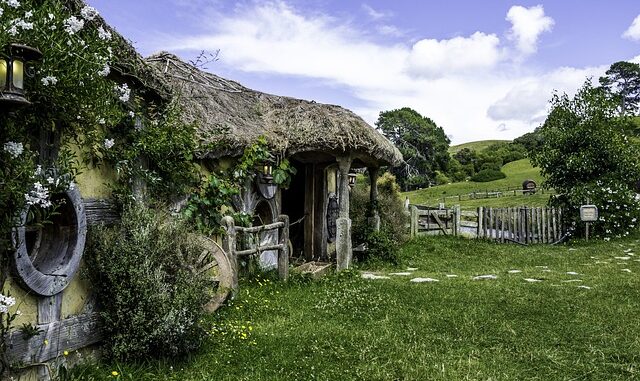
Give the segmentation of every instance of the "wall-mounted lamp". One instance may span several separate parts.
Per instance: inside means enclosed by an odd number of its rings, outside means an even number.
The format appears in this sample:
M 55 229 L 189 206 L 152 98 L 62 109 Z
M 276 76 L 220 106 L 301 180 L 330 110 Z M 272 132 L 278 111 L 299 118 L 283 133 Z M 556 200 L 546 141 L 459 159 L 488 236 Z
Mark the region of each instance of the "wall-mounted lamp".
M 355 187 L 356 183 L 356 180 L 357 176 L 355 172 L 349 172 L 348 175 L 348 183 L 350 187 L 351 188 Z
M 27 72 L 25 67 L 28 62 L 37 61 L 42 57 L 42 53 L 38 49 L 24 45 L 18 44 L 10 44 L 4 47 L 4 53 L 0 58 L 0 105 L 4 108 L 6 107 L 15 108 L 31 104 L 25 97 L 24 83 Z
M 269 184 L 273 183 L 273 166 L 269 163 L 264 163 L 259 169 L 261 181 L 262 183 Z

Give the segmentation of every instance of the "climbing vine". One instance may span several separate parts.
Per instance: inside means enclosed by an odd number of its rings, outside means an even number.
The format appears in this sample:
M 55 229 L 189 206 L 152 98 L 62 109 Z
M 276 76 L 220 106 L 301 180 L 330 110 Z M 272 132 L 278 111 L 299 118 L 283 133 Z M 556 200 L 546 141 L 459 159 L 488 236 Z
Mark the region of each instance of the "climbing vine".
M 233 203 L 233 197 L 239 194 L 246 182 L 253 180 L 259 170 L 260 166 L 266 163 L 275 165 L 273 172 L 273 183 L 284 188 L 289 186 L 291 178 L 297 171 L 286 158 L 278 160 L 268 149 L 268 144 L 265 138 L 260 137 L 257 142 L 247 147 L 242 155 L 232 168 L 212 173 L 204 178 L 197 192 L 191 196 L 184 211 L 185 217 L 193 222 L 200 231 L 206 234 L 220 233 L 220 222 L 222 217 L 226 215 L 232 215 L 237 224 L 247 226 L 251 221 L 252 216 L 232 211 L 230 207 Z

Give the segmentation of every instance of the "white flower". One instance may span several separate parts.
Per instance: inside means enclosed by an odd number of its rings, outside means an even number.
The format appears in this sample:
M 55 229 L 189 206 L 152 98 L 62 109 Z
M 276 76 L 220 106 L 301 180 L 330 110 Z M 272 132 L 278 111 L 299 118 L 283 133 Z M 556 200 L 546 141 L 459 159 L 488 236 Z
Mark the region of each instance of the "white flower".
M 104 118 L 100 118 L 99 120 L 98 118 L 98 122 L 101 126 L 102 125 L 106 124 L 106 122 Z
M 112 37 L 112 33 L 106 30 L 102 27 L 99 27 L 98 30 L 98 37 L 103 40 L 110 40 Z
M 86 20 L 90 21 L 94 19 L 99 15 L 98 11 L 94 8 L 90 6 L 85 6 L 80 12 L 82 17 Z
M 1 17 L 4 11 L 1 7 L 0 9 L 0 15 Z
M 14 25 L 7 30 L 7 32 L 12 36 L 16 36 L 18 32 L 17 27 Z
M 55 18 L 54 14 L 50 13 L 48 13 L 48 16 L 49 20 L 53 20 Z
M 5 0 L 5 3 L 9 6 L 14 8 L 18 8 L 20 5 L 19 1 L 17 0 Z
M 46 179 L 48 184 L 53 184 L 55 180 L 53 179 L 55 178 L 49 177 Z
M 58 81 L 58 79 L 54 76 L 46 76 L 41 79 L 42 84 L 45 86 L 52 85 L 56 85 Z
M 23 144 L 18 142 L 13 142 L 11 141 L 4 144 L 4 151 L 9 153 L 10 156 L 15 159 L 16 158 L 22 154 L 24 150 Z
M 74 16 L 72 16 L 67 19 L 64 22 L 65 27 L 65 31 L 71 35 L 75 34 L 76 33 L 81 30 L 84 26 L 85 21 Z
M 135 116 L 135 113 L 133 111 L 129 111 L 128 115 L 132 118 L 136 117 Z
M 120 86 L 116 86 L 115 89 L 118 94 L 118 98 L 123 102 L 128 102 L 130 98 L 130 95 L 131 91 L 126 83 Z
M 109 149 L 113 147 L 115 143 L 114 140 L 115 139 L 105 139 L 104 142 L 104 147 L 107 149 Z
M 36 169 L 34 173 L 34 176 L 38 176 L 42 174 L 42 167 L 41 165 L 37 165 Z
M 47 208 L 53 205 L 49 199 L 49 192 L 47 188 L 43 186 L 40 182 L 35 182 L 33 185 L 33 189 L 27 194 L 25 194 L 25 200 L 28 205 L 36 206 L 40 205 L 42 207 Z
M 33 12 L 31 11 L 27 11 L 24 16 L 25 18 L 29 18 L 33 16 Z
M 105 77 L 110 73 L 110 68 L 108 64 L 105 64 L 103 68 L 103 69 L 98 72 L 99 75 Z
M 76 186 L 74 182 L 73 181 L 69 183 L 69 190 L 74 190 Z
M 0 305 L 0 313 L 7 313 L 8 311 L 8 307 L 5 305 Z

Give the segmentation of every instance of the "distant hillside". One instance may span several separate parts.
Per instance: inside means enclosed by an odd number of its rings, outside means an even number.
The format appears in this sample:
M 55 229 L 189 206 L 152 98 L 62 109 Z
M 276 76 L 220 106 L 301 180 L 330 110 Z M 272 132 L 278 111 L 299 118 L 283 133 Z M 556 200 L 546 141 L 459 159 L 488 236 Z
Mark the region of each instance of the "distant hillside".
M 534 168 L 530 163 L 528 159 L 523 159 L 506 164 L 502 167 L 502 171 L 508 176 L 504 179 L 481 183 L 469 181 L 436 186 L 430 188 L 403 193 L 402 195 L 408 197 L 411 203 L 436 206 L 441 202 L 443 195 L 450 196 L 461 194 L 467 194 L 473 192 L 494 191 L 503 191 L 508 188 L 513 189 L 515 188 L 520 189 L 524 180 L 531 179 L 537 182 L 538 186 L 542 183 L 543 179 L 538 168 Z M 472 208 L 478 206 L 491 206 L 500 207 L 526 205 L 533 206 L 540 206 L 545 205 L 550 193 L 541 194 L 539 191 L 535 196 L 523 196 L 520 194 L 514 197 L 504 197 L 497 199 L 469 200 L 460 202 L 454 200 L 448 201 L 448 204 L 459 204 L 464 208 Z
M 459 145 L 450 146 L 449 151 L 450 154 L 454 154 L 459 151 L 465 148 L 468 148 L 477 152 L 478 152 L 488 147 L 493 144 L 503 142 L 510 142 L 510 140 L 485 140 L 479 141 L 464 143 Z

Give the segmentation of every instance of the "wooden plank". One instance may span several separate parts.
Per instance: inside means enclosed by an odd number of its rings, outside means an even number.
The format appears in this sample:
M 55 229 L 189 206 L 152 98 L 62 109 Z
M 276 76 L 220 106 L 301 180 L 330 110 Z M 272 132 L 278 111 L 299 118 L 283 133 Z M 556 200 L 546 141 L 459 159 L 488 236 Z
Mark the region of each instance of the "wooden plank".
M 325 176 L 325 166 L 317 164 L 315 167 L 314 176 L 315 183 L 314 188 L 315 191 L 313 195 L 314 199 L 314 259 L 327 259 L 327 245 L 328 237 L 326 223 L 326 212 L 328 204 L 328 193 L 327 184 Z
M 477 238 L 481 238 L 482 236 L 482 232 L 483 226 L 482 228 L 483 222 L 483 207 L 478 207 L 477 210 L 478 225 L 477 226 Z
M 257 248 L 248 249 L 234 252 L 236 253 L 234 254 L 238 257 L 250 255 L 260 253 L 266 251 L 279 250 L 283 249 L 282 244 L 278 243 L 279 244 L 274 244 L 256 247 Z
M 556 214 L 556 208 L 552 208 L 551 210 L 552 214 L 552 220 L 553 238 L 553 242 L 556 242 L 558 239 L 557 231 Z
M 523 208 L 519 208 L 518 211 L 518 226 L 519 234 L 518 241 L 521 243 L 526 243 L 525 232 L 525 216 L 526 210 Z
M 547 230 L 548 232 L 547 225 L 547 208 L 541 208 L 542 218 L 542 243 L 549 243 L 549 241 L 547 238 Z
M 94 225 L 102 223 L 108 225 L 116 223 L 121 219 L 114 202 L 108 199 L 86 198 L 82 200 L 84 207 L 88 226 L 89 225 Z
M 454 235 L 457 236 L 460 234 L 461 215 L 460 206 L 461 205 L 457 205 L 456 204 L 454 213 L 455 213 Z
M 562 238 L 562 237 L 564 234 L 565 230 L 564 228 L 562 215 L 563 211 L 560 207 L 558 210 L 558 217 L 559 233 L 559 237 L 558 239 Z
M 60 321 L 37 325 L 42 332 L 30 338 L 25 337 L 21 331 L 17 330 L 10 333 L 7 338 L 7 357 L 9 364 L 18 364 L 22 366 L 34 364 L 40 364 L 58 357 L 62 357 L 65 350 L 70 352 L 98 342 L 102 339 L 103 334 L 97 313 L 88 313 Z
M 537 234 L 536 242 L 538 243 L 542 243 L 542 235 L 541 230 L 542 232 L 541 223 L 541 208 L 536 208 L 536 236 Z
M 315 222 L 314 197 L 315 192 L 314 169 L 314 164 L 307 164 L 305 167 L 305 188 L 304 211 L 305 215 L 304 224 L 304 253 L 306 261 L 312 261 L 314 257 L 314 226 Z M 340 199 L 340 203 L 344 202 Z
M 418 210 L 416 206 L 412 205 L 410 209 L 410 227 L 411 237 L 416 237 L 418 232 Z
M 505 208 L 501 208 L 501 222 L 500 220 L 501 226 L 501 233 L 500 235 L 501 239 L 501 243 L 504 243 L 505 241 L 505 218 L 506 212 Z
M 448 235 L 448 230 L 446 226 L 441 220 L 437 214 L 437 213 L 435 210 L 432 215 L 432 216 L 437 224 L 444 235 Z
M 39 297 L 37 306 L 38 316 L 38 324 L 48 324 L 52 322 L 58 321 L 61 319 L 62 299 L 62 292 L 55 295 L 46 297 Z

